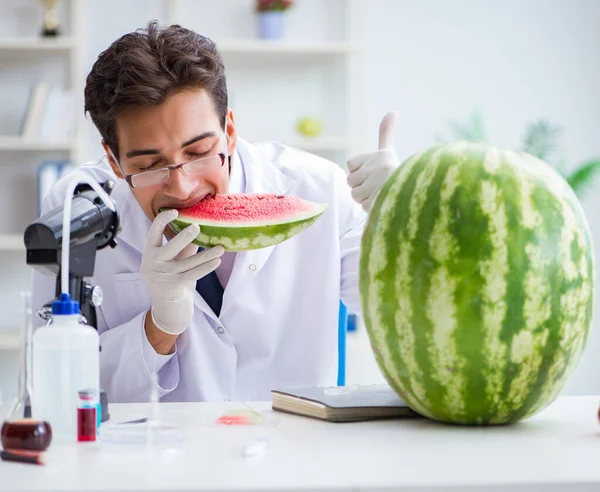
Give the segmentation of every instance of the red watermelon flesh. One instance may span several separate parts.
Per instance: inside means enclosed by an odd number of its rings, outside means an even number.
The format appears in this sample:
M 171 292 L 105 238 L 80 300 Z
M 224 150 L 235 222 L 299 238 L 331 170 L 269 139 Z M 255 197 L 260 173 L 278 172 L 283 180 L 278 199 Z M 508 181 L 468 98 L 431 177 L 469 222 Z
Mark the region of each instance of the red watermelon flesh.
M 311 202 L 295 196 L 268 194 L 217 194 L 204 199 L 192 207 L 180 210 L 177 218 L 170 224 L 173 231 L 178 232 L 192 223 L 200 224 L 200 233 L 194 242 L 204 248 L 220 244 L 227 250 L 238 251 L 261 248 L 280 243 L 294 236 L 314 223 L 327 207 L 327 204 Z

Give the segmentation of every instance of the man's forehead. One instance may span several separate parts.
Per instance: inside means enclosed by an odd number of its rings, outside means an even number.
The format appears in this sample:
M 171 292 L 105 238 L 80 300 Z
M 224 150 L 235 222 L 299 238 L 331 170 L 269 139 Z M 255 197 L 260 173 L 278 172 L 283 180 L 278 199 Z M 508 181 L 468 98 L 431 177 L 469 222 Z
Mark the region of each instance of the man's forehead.
M 143 155 L 155 155 L 171 149 L 170 148 L 166 148 L 160 145 L 155 145 L 157 142 L 151 142 L 151 146 L 147 146 L 142 144 L 136 147 L 135 145 L 130 149 L 124 149 L 126 158 L 131 158 Z M 211 140 L 212 141 L 214 137 L 218 137 L 217 131 L 206 131 L 185 140 L 179 144 L 179 148 L 184 148 L 195 143 Z M 177 147 L 176 143 L 169 145 L 169 147 Z
M 220 119 L 217 115 L 212 103 L 206 92 L 202 90 L 187 90 L 168 97 L 162 104 L 131 108 L 117 117 L 115 126 L 120 152 L 127 152 L 138 147 L 157 148 L 167 145 L 171 147 L 175 145 L 180 146 L 201 135 L 205 138 L 213 137 L 219 133 L 220 127 Z

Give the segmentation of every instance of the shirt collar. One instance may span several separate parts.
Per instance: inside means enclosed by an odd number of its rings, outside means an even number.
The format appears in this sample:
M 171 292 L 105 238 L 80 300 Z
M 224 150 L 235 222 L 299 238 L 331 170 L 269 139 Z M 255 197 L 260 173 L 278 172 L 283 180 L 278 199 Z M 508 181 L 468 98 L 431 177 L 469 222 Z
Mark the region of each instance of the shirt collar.
M 236 149 L 231 157 L 231 167 L 228 190 L 228 193 L 245 193 L 246 189 L 246 182 L 244 170 L 239 154 Z

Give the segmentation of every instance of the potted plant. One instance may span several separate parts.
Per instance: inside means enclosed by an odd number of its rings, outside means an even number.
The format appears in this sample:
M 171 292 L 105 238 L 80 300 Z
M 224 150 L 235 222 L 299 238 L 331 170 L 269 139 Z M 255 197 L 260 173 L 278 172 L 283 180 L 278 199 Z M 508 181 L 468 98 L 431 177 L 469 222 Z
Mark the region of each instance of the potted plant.
M 294 0 L 256 0 L 256 10 L 258 18 L 258 29 L 260 38 L 264 39 L 273 40 L 283 39 L 284 35 L 285 19 L 286 11 L 293 6 Z

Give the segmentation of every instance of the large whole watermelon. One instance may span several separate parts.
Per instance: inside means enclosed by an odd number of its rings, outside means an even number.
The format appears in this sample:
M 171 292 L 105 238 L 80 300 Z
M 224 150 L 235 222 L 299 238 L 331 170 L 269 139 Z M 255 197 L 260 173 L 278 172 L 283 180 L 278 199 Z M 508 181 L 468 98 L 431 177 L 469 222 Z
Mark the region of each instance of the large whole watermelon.
M 452 423 L 485 425 L 516 422 L 539 411 L 555 398 L 583 352 L 591 325 L 595 285 L 593 252 L 589 230 L 579 202 L 567 183 L 550 167 L 535 157 L 479 144 L 461 142 L 433 147 L 406 160 L 385 184 L 371 208 L 363 240 L 360 264 L 360 289 L 364 319 L 377 362 L 388 382 L 413 409 L 432 419 Z

